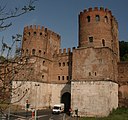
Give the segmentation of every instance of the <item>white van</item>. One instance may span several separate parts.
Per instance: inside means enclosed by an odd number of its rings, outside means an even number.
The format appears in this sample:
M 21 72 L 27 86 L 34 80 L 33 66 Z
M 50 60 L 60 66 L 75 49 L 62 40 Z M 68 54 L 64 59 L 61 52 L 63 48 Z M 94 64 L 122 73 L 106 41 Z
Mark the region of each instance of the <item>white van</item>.
M 55 114 L 63 113 L 64 111 L 64 104 L 62 103 L 58 104 L 56 104 L 53 106 L 52 113 Z

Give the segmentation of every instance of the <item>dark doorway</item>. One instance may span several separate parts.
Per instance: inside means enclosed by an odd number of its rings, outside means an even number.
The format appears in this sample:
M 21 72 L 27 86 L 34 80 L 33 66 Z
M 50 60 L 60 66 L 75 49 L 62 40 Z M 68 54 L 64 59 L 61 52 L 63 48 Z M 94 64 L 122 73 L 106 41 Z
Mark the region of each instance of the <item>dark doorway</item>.
M 71 103 L 71 94 L 68 92 L 67 92 L 63 94 L 61 98 L 61 103 L 64 103 L 65 106 L 64 109 L 65 112 L 69 112 L 70 107 Z

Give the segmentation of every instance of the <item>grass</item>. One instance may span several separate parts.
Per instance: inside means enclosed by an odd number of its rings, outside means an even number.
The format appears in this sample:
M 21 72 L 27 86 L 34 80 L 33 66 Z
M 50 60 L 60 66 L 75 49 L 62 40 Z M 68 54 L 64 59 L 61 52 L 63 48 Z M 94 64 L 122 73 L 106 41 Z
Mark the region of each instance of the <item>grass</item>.
M 107 117 L 97 118 L 92 118 L 86 117 L 79 119 L 82 120 L 128 120 L 128 108 L 119 108 L 115 110 L 114 109 L 112 113 L 109 113 L 111 114 Z

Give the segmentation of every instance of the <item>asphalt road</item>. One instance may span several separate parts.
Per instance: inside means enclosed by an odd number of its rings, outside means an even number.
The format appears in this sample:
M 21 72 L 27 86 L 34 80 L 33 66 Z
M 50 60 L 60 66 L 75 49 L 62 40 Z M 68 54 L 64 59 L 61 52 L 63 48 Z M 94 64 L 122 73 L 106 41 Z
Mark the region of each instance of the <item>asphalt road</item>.
M 46 109 L 48 110 L 38 110 L 37 113 L 37 120 L 71 120 L 71 119 L 66 113 L 56 114 L 52 114 L 52 113 L 51 109 Z M 35 120 L 33 119 L 32 118 L 32 112 L 31 111 L 25 112 L 27 111 L 21 111 L 23 112 L 19 112 L 11 113 L 10 115 L 10 119 L 8 120 Z

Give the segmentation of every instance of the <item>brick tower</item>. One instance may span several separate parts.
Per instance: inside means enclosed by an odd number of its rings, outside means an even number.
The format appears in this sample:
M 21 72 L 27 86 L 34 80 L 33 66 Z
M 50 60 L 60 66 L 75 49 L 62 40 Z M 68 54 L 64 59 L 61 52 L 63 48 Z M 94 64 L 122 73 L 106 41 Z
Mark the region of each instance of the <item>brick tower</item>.
M 118 35 L 118 25 L 110 10 L 102 8 L 98 9 L 96 6 L 94 9 L 90 8 L 87 10 L 85 10 L 79 14 L 79 41 L 78 48 L 73 50 L 73 61 L 71 91 L 72 107 L 73 109 L 77 108 L 80 116 L 84 115 L 91 116 L 107 116 L 109 113 L 113 108 L 117 108 L 118 104 L 118 87 L 117 82 L 116 84 L 118 74 L 117 69 L 117 63 L 119 60 L 119 56 Z
M 22 73 L 26 76 L 30 76 L 26 78 L 30 81 L 51 82 L 51 75 L 53 68 L 53 58 L 55 55 L 55 54 L 59 53 L 60 45 L 60 35 L 46 28 L 40 26 L 32 25 L 34 26 L 30 25 L 32 26 L 26 26 L 24 29 L 22 45 L 22 58 L 26 58 L 27 62 L 32 65 L 30 67 L 28 70 L 25 71 L 29 71 L 28 74 L 26 72 Z M 19 79 L 23 79 L 21 76 Z
M 26 56 L 29 55 L 29 56 L 33 55 L 42 57 L 46 57 L 50 59 L 52 59 L 53 55 L 59 52 L 60 46 L 60 36 L 52 31 L 47 29 L 47 28 L 42 27 L 34 25 L 35 26 L 28 26 L 24 28 L 24 35 L 22 45 L 22 56 Z
M 18 89 L 19 94 L 14 97 L 14 101 L 17 100 L 26 93 L 25 97 L 17 104 L 24 105 L 26 98 L 32 106 L 36 106 L 37 108 L 45 108 L 53 106 L 56 103 L 63 102 L 65 105 L 65 110 L 68 111 L 70 107 L 74 111 L 73 115 L 95 117 L 99 117 L 106 116 L 114 109 L 118 107 L 118 70 L 120 70 L 120 78 L 122 75 L 122 67 L 121 63 L 118 69 L 119 61 L 119 54 L 118 31 L 118 24 L 115 18 L 112 14 L 110 10 L 102 8 L 102 6 L 99 10 L 96 6 L 94 9 L 90 8 L 87 11 L 86 9 L 79 14 L 79 40 L 77 48 L 73 47 L 73 49 L 68 48 L 60 49 L 60 36 L 56 33 L 46 28 L 38 26 L 28 26 L 24 28 L 23 38 L 22 45 L 22 51 L 21 62 L 17 66 L 20 70 L 16 75 L 15 79 L 13 82 L 13 87 L 21 86 Z M 37 101 L 37 106 L 34 102 Z M 121 88 L 122 92 L 124 90 Z
M 115 54 L 117 54 L 118 59 L 119 57 L 119 53 L 118 36 L 118 24 L 116 20 L 113 16 L 111 12 L 107 9 L 104 10 L 104 8 L 100 8 L 100 10 L 99 11 L 97 7 L 95 7 L 94 10 L 91 8 L 89 8 L 87 12 L 87 9 L 80 13 L 79 18 L 79 47 L 108 47 L 112 50 L 113 50 Z

